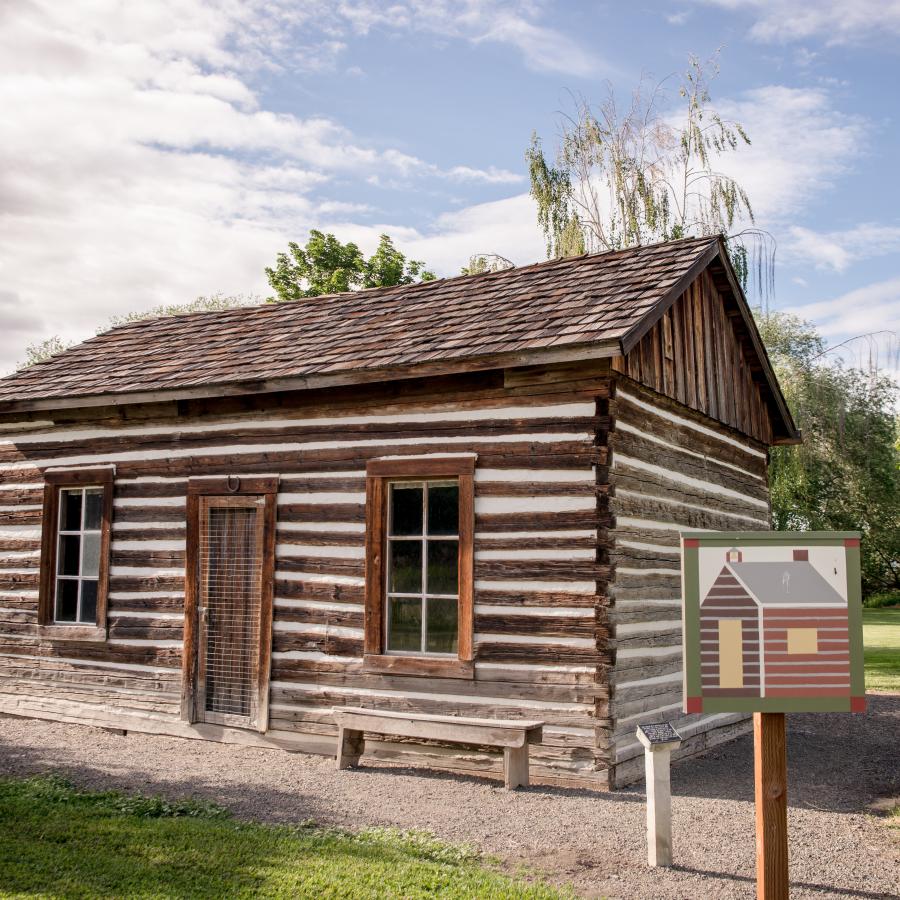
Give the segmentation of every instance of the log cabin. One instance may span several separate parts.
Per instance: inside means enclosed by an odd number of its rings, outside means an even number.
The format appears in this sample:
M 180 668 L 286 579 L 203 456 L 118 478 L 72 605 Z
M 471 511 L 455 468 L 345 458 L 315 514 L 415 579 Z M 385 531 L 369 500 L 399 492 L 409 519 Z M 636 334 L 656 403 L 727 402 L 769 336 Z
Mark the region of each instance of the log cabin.
M 721 239 L 704 237 L 546 262 L 494 273 L 124 324 L 0 381 L 0 713 L 323 754 L 335 753 L 334 706 L 541 721 L 544 733 L 531 758 L 534 781 L 603 789 L 634 781 L 643 771 L 636 724 L 672 720 L 684 738 L 681 753 L 694 753 L 745 730 L 745 716 L 681 714 L 680 529 L 769 529 L 768 450 L 800 440 Z M 499 757 L 483 748 L 384 737 L 365 742 L 367 757 L 471 773 L 497 773 Z

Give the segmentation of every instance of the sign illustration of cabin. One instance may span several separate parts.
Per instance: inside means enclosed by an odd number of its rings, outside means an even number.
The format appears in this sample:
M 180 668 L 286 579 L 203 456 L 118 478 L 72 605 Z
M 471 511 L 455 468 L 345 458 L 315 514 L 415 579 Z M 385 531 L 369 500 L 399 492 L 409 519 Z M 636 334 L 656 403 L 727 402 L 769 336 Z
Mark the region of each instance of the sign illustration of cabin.
M 683 535 L 685 566 L 686 709 L 690 712 L 730 709 L 769 711 L 865 710 L 862 676 L 858 562 L 859 534 L 777 533 L 746 535 L 704 533 Z
M 723 243 L 706 237 L 544 262 L 497 272 L 248 307 L 129 322 L 0 381 L 0 712 L 334 755 L 340 707 L 416 715 L 544 722 L 541 744 L 530 747 L 531 777 L 536 782 L 604 788 L 644 776 L 637 724 L 672 719 L 686 755 L 747 730 L 745 713 L 677 715 L 682 701 L 680 530 L 769 529 L 768 448 L 800 440 Z M 497 748 L 382 736 L 366 738 L 364 764 L 376 757 L 479 773 L 503 771 Z

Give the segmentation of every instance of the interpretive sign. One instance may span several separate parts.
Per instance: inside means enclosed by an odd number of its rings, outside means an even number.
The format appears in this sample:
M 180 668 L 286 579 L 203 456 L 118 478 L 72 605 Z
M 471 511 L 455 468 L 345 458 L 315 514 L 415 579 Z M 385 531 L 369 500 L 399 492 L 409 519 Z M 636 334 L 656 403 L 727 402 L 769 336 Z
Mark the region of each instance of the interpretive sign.
M 859 533 L 842 532 L 686 532 L 682 536 L 684 676 L 684 706 L 686 713 L 865 711 L 862 640 Z

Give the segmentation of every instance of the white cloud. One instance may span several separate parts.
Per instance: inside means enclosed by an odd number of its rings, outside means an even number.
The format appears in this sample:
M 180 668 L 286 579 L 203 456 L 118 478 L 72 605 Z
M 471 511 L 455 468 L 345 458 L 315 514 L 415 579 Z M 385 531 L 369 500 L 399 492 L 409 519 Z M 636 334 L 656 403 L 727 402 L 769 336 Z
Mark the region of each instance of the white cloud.
M 796 226 L 789 228 L 788 239 L 781 244 L 788 259 L 809 263 L 820 269 L 829 269 L 836 272 L 843 272 L 853 263 L 870 258 L 900 251 L 900 226 L 864 223 L 847 230 L 824 232 Z
M 808 0 L 701 0 L 701 2 L 734 11 L 747 11 L 755 17 L 750 32 L 751 37 L 764 42 L 782 43 L 817 38 L 831 45 L 854 43 L 900 36 L 900 0 Z
M 573 39 L 554 28 L 541 24 L 541 4 L 528 0 L 429 0 L 408 0 L 386 4 L 371 0 L 348 0 L 337 5 L 337 14 L 353 26 L 356 32 L 365 34 L 374 29 L 383 29 L 426 33 L 445 38 L 466 40 L 472 43 L 499 43 L 514 47 L 521 53 L 526 64 L 535 70 L 557 72 L 583 77 L 594 76 L 604 68 L 603 62 Z
M 860 117 L 844 113 L 835 108 L 830 94 L 823 88 L 795 88 L 778 85 L 770 85 L 745 92 L 737 100 L 726 100 L 718 104 L 719 111 L 726 117 L 743 124 L 753 144 L 719 158 L 719 168 L 737 179 L 747 191 L 759 221 L 768 225 L 792 218 L 814 197 L 827 195 L 836 180 L 866 148 L 866 123 Z
M 495 167 L 437 166 L 399 149 L 366 143 L 335 121 L 276 113 L 261 106 L 250 77 L 261 68 L 289 66 L 296 49 L 284 35 L 314 20 L 319 32 L 328 31 L 332 4 L 270 0 L 150 0 L 125 8 L 115 0 L 35 1 L 0 5 L 0 312 L 5 326 L 0 345 L 0 373 L 23 358 L 25 344 L 58 333 L 69 339 L 88 336 L 112 315 L 216 292 L 266 294 L 264 269 L 279 248 L 328 217 L 371 216 L 372 208 L 346 195 L 348 184 L 379 179 L 409 184 L 515 184 L 522 176 Z
M 859 287 L 830 300 L 788 308 L 787 312 L 815 322 L 818 329 L 829 345 L 835 348 L 833 352 L 848 364 L 866 370 L 876 368 L 892 377 L 900 384 L 900 277 Z

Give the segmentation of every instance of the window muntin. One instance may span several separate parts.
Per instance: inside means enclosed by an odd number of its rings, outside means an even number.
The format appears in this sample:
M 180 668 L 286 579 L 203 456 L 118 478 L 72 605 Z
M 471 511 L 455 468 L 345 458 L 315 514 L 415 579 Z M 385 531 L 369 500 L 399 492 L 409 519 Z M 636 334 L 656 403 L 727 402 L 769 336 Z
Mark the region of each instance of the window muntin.
M 459 581 L 459 483 L 455 480 L 421 480 L 388 482 L 386 556 L 385 651 L 390 654 L 454 656 L 458 653 Z
M 54 593 L 53 620 L 54 624 L 78 624 L 97 625 L 104 490 L 103 486 L 59 487 L 56 544 L 56 565 Z

